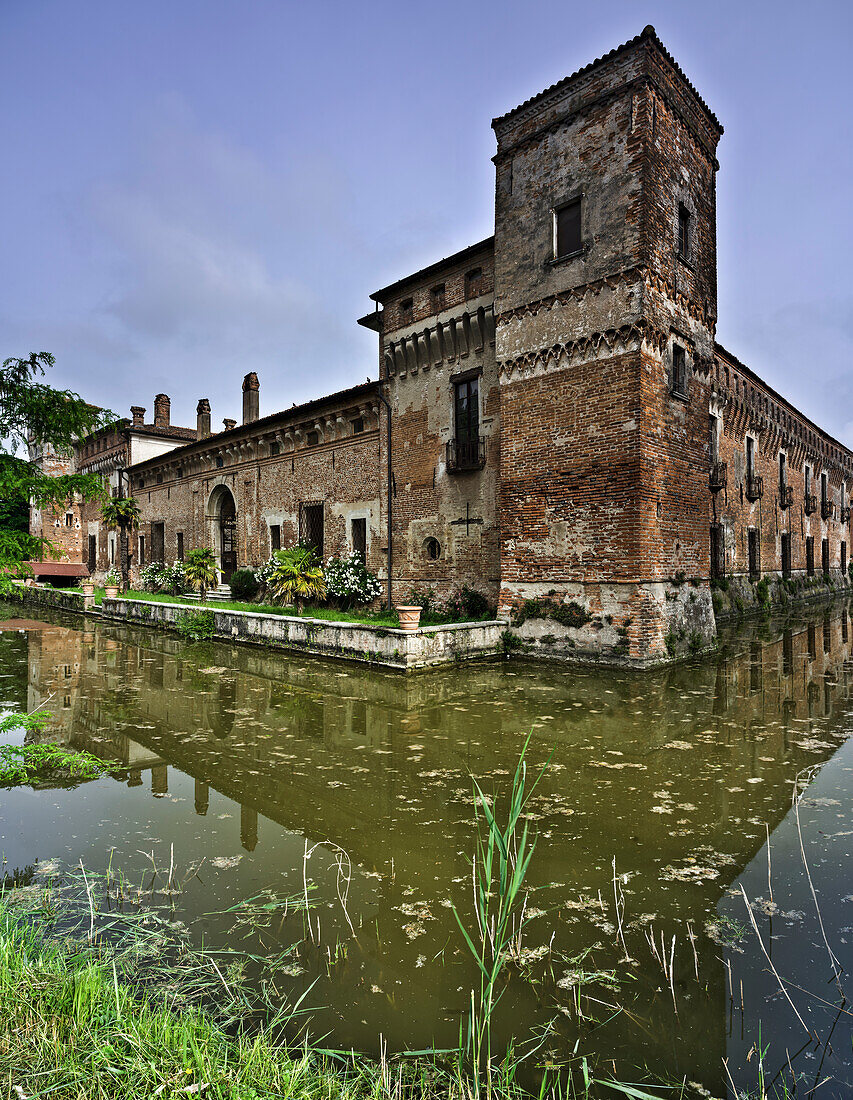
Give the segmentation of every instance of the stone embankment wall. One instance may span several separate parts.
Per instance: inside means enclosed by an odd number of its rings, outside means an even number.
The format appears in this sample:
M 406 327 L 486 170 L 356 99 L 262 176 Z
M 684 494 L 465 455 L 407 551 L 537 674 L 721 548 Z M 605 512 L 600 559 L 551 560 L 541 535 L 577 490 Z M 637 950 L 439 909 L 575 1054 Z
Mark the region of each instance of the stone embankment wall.
M 745 616 L 760 614 L 788 606 L 842 597 L 848 594 L 851 588 L 849 579 L 841 575 L 839 571 L 832 571 L 828 578 L 821 574 L 814 576 L 800 575 L 785 579 L 778 575 L 767 575 L 760 580 L 751 580 L 745 575 L 727 577 L 713 582 L 712 595 L 715 619 L 718 623 L 734 621 Z
M 366 624 L 338 622 L 304 617 L 291 617 L 216 608 L 212 610 L 215 637 L 331 657 L 365 661 L 404 671 L 492 655 L 500 652 L 501 638 L 507 623 L 496 621 L 424 627 L 415 632 Z M 187 615 L 198 614 L 198 609 L 184 605 L 104 598 L 101 608 L 102 617 L 175 630 Z

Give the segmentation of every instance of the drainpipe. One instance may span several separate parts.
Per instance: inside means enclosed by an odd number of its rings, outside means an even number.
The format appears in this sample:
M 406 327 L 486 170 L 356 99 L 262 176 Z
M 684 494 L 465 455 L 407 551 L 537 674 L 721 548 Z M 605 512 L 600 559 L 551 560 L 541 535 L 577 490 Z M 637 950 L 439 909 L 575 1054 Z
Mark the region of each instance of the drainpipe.
M 393 608 L 392 595 L 392 465 L 391 424 L 392 412 L 390 403 L 381 391 L 381 381 L 377 393 L 379 398 L 385 407 L 386 413 L 387 437 L 387 607 L 390 612 Z

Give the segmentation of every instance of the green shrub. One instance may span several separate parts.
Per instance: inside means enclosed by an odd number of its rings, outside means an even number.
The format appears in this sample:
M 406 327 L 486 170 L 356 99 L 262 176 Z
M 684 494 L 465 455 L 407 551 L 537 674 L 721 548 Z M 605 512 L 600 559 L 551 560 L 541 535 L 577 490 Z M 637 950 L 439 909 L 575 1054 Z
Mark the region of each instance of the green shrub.
M 665 637 L 664 641 L 667 653 L 670 657 L 675 657 L 677 654 L 677 639 L 675 634 L 671 629 Z
M 215 618 L 213 610 L 201 610 L 197 612 L 186 612 L 177 619 L 175 625 L 177 630 L 185 637 L 193 641 L 210 640 L 215 634 Z
M 564 626 L 572 628 L 579 628 L 591 621 L 592 617 L 581 605 L 574 601 L 567 603 L 560 603 L 550 598 L 526 600 L 514 614 L 514 625 L 520 625 L 528 619 L 550 619 Z
M 771 602 L 768 579 L 764 577 L 755 586 L 754 592 L 759 604 L 764 608 L 769 608 Z
M 503 654 L 508 656 L 513 652 L 523 647 L 523 641 L 519 636 L 506 628 L 500 635 L 500 644 Z
M 233 573 L 229 582 L 230 586 L 232 599 L 245 602 L 253 600 L 259 592 L 260 584 L 252 569 L 247 568 L 238 570 Z
M 688 647 L 691 654 L 697 654 L 703 647 L 703 640 L 702 636 L 699 632 L 694 630 L 690 633 Z
M 559 604 L 550 608 L 549 617 L 564 626 L 576 628 L 581 627 L 591 620 L 591 616 L 581 604 L 571 600 L 568 604 Z

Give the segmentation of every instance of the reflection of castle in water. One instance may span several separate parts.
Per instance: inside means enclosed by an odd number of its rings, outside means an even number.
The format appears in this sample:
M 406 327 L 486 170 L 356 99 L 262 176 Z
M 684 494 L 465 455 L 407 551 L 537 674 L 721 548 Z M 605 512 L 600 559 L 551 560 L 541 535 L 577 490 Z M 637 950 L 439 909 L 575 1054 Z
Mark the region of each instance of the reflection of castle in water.
M 760 727 L 761 756 L 784 762 L 804 739 L 803 721 L 826 722 L 849 696 L 852 670 L 848 611 L 836 608 L 809 618 L 802 615 L 783 626 L 752 623 L 725 641 L 717 661 L 677 667 L 643 678 L 609 676 L 606 689 L 595 673 L 508 679 L 505 665 L 483 665 L 460 672 L 427 673 L 407 679 L 355 670 L 348 672 L 243 648 L 210 646 L 210 664 L 199 663 L 180 640 L 153 632 L 104 627 L 76 630 L 58 624 L 29 633 L 29 709 L 45 706 L 55 715 L 45 736 L 122 763 L 130 786 L 140 786 L 147 770 L 154 796 L 168 793 L 168 766 L 176 766 L 196 779 L 195 812 L 207 813 L 211 785 L 240 804 L 246 847 L 256 845 L 258 812 L 300 832 L 312 820 L 315 834 L 369 845 L 379 822 L 392 820 L 404 786 L 417 795 L 424 785 L 417 773 L 438 767 L 482 774 L 499 765 L 494 753 L 519 729 L 519 711 L 534 725 L 544 700 L 550 708 L 565 704 L 571 720 L 548 728 L 549 742 L 572 757 L 578 732 L 592 726 L 609 750 L 640 759 L 652 783 L 657 752 L 689 731 L 689 722 L 708 723 L 717 748 L 740 746 L 727 763 L 733 775 L 758 754 L 759 741 L 750 732 Z M 491 707 L 489 736 L 461 736 L 458 709 Z M 575 792 L 604 826 L 613 807 L 602 804 L 600 782 Z M 714 793 L 718 804 L 702 807 L 710 821 L 728 815 L 735 800 L 720 782 Z M 636 824 L 645 840 L 668 847 L 653 818 Z M 414 769 L 405 767 L 411 741 L 421 738 Z M 590 704 L 603 689 L 609 697 L 600 709 Z M 500 705 L 510 687 L 513 693 L 511 708 Z M 345 783 L 329 780 L 334 770 Z
M 399 677 L 216 643 L 194 648 L 167 634 L 112 625 L 76 631 L 58 625 L 30 634 L 30 705 L 52 692 L 53 738 L 123 762 L 129 786 L 149 780 L 153 796 L 167 794 L 172 767 L 193 778 L 195 814 L 208 814 L 212 789 L 240 806 L 241 843 L 250 851 L 264 841 L 261 815 L 296 833 L 340 844 L 363 869 L 382 872 L 380 916 L 383 937 L 392 935 L 400 890 L 427 877 L 439 890 L 459 879 L 461 854 L 471 850 L 470 773 L 507 784 L 524 736 L 533 727 L 532 755 L 541 760 L 554 748 L 554 764 L 538 790 L 537 825 L 544 836 L 533 873 L 543 882 L 607 891 L 614 852 L 621 868 L 630 869 L 633 912 L 655 912 L 661 905 L 661 871 L 686 867 L 701 848 L 726 854 L 717 878 L 706 881 L 665 880 L 667 914 L 700 922 L 762 845 L 765 820 L 772 830 L 790 806 L 791 780 L 798 769 L 827 759 L 843 732 L 853 673 L 848 612 L 835 607 L 775 623 L 749 623 L 723 642 L 717 658 L 643 675 L 533 669 L 513 662 Z M 680 1004 L 681 1026 L 697 1039 L 690 1051 L 698 1075 L 713 1082 L 725 1047 L 724 989 L 716 945 L 703 939 L 697 945 L 714 1009 L 697 999 Z M 382 964 L 408 979 L 422 943 L 401 942 L 386 951 Z M 646 1021 L 650 1039 L 668 1050 L 673 1026 L 664 1004 L 653 1004 Z M 421 991 L 408 1018 L 441 1018 L 441 994 Z

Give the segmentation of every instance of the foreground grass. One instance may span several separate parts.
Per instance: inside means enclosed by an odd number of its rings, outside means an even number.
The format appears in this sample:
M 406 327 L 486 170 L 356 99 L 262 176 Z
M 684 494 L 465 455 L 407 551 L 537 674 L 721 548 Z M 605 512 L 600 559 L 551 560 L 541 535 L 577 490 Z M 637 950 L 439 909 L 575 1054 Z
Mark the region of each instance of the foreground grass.
M 230 1034 L 198 1008 L 172 1009 L 167 994 L 146 998 L 134 994 L 118 976 L 114 964 L 98 960 L 97 952 L 84 950 L 79 943 L 46 942 L 37 930 L 4 913 L 0 919 L 0 1098 L 50 1096 L 58 1100 L 139 1100 L 150 1097 L 204 1096 L 207 1100 L 265 1100 L 272 1097 L 311 1100 L 432 1100 L 470 1097 L 469 1086 L 456 1074 L 425 1058 L 382 1064 L 355 1055 L 331 1057 L 306 1046 L 293 1050 L 276 1041 L 277 1019 L 258 1031 Z M 495 1084 L 491 1096 L 519 1100 L 527 1095 L 510 1076 Z M 578 1091 L 570 1084 L 546 1094 L 569 1098 L 589 1096 L 586 1084 Z
M 310 1052 L 295 1056 L 275 1044 L 268 1031 L 231 1038 L 199 1010 L 171 1011 L 165 997 L 158 1001 L 135 998 L 110 969 L 83 954 L 42 942 L 34 931 L 17 926 L 7 917 L 0 931 L 0 1096 L 50 1095 L 56 1098 L 134 1098 L 199 1094 L 248 1100 L 267 1096 L 353 1098 L 376 1093 L 355 1066 L 346 1073 Z

